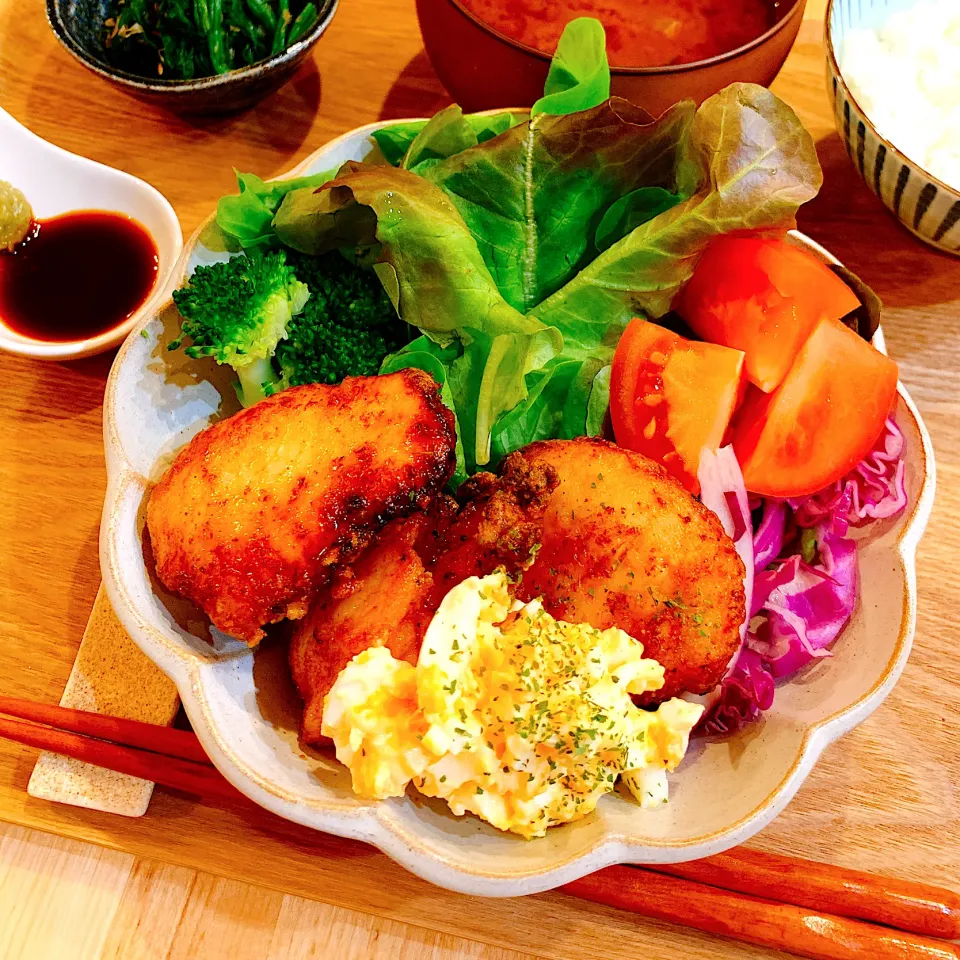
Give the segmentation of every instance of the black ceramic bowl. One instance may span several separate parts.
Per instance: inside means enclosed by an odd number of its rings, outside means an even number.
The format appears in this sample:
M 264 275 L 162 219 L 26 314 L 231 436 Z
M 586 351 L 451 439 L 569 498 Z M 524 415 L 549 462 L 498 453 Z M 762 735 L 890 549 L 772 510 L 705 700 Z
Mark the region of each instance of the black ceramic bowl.
M 108 0 L 45 0 L 48 19 L 61 44 L 90 70 L 128 90 L 131 94 L 180 114 L 219 114 L 235 112 L 251 106 L 279 88 L 296 70 L 328 27 L 337 8 L 338 0 L 318 0 L 318 21 L 305 36 L 278 55 L 251 65 L 219 75 L 190 80 L 168 80 L 148 78 L 116 68 L 106 58 L 103 24 Z

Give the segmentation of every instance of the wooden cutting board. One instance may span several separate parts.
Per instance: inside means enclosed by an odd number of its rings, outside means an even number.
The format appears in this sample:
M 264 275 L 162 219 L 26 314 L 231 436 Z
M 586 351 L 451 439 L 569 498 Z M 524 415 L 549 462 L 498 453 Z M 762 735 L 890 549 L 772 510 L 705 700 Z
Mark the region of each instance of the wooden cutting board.
M 887 344 L 931 431 L 940 461 L 937 504 L 919 558 L 919 619 L 915 651 L 897 689 L 876 715 L 828 751 L 789 808 L 751 845 L 960 888 L 960 711 L 960 627 L 956 614 L 960 544 L 960 392 L 960 262 L 925 248 L 898 226 L 859 181 L 833 128 L 825 91 L 820 25 L 809 22 L 774 89 L 795 107 L 817 141 L 826 180 L 822 194 L 802 212 L 800 227 L 839 256 L 884 297 Z M 136 103 L 77 66 L 50 38 L 39 1 L 0 0 L 0 104 L 46 139 L 150 180 L 172 200 L 187 235 L 232 185 L 231 165 L 270 177 L 289 167 L 335 134 L 377 118 L 428 114 L 448 101 L 421 51 L 412 0 L 345 0 L 311 65 L 269 101 L 242 116 L 194 125 Z M 0 741 L 0 819 L 229 877 L 492 945 L 554 958 L 767 956 L 767 952 L 727 944 L 667 925 L 641 921 L 555 893 L 508 902 L 449 895 L 415 878 L 369 847 L 318 834 L 250 810 L 212 808 L 157 790 L 146 817 L 129 819 L 29 798 L 25 789 L 37 753 Z M 99 424 L 110 355 L 66 364 L 42 364 L 0 355 L 0 627 L 3 643 L 0 659 L 5 693 L 53 702 L 59 700 L 97 591 L 97 528 L 105 482 Z

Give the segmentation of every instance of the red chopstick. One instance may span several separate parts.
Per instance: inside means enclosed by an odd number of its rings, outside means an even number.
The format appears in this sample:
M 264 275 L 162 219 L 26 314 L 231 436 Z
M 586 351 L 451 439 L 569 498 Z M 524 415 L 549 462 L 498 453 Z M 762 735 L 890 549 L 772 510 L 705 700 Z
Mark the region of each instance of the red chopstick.
M 0 712 L 20 719 L 0 715 L 0 737 L 67 756 L 156 783 L 203 798 L 213 798 L 230 802 L 251 802 L 214 768 L 193 733 L 116 717 L 105 717 L 87 712 L 0 696 Z M 100 739 L 85 735 L 77 730 L 97 730 Z M 45 725 L 33 719 L 44 717 L 60 726 Z M 176 751 L 173 756 L 158 751 L 166 745 Z
M 800 859 L 742 849 L 684 864 L 607 868 L 560 888 L 566 892 L 592 901 L 819 960 L 960 960 L 959 948 L 940 939 L 960 937 L 960 897 L 951 891 Z M 120 718 L 110 717 L 0 696 L 0 712 L 19 719 L 0 718 L 0 736 L 62 754 L 205 798 L 250 803 L 214 769 L 194 734 Z
M 0 714 L 6 715 L 133 747 L 210 766 L 211 762 L 195 735 L 191 732 L 133 720 L 5 696 L 0 696 Z
M 835 915 L 868 921 L 936 938 L 960 939 L 960 895 L 944 888 L 839 867 L 810 860 L 740 847 L 715 856 L 685 863 L 648 865 L 646 869 L 762 898 L 806 907 Z
M 744 894 L 649 871 L 618 866 L 605 869 L 560 888 L 578 897 L 711 933 L 817 960 L 956 960 L 960 955 L 957 947 L 943 940 L 932 939 L 903 931 Z

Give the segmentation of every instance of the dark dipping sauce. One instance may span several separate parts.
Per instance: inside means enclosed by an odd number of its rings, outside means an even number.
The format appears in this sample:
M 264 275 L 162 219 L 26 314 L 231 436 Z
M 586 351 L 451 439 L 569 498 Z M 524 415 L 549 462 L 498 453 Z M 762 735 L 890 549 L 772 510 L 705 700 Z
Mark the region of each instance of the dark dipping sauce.
M 140 223 L 121 214 L 102 211 L 79 211 L 33 223 L 27 237 L 10 252 L 0 251 L 0 321 L 14 332 L 36 340 L 51 342 L 70 342 L 93 338 L 121 324 L 145 302 L 155 283 L 158 270 L 158 251 L 152 236 Z

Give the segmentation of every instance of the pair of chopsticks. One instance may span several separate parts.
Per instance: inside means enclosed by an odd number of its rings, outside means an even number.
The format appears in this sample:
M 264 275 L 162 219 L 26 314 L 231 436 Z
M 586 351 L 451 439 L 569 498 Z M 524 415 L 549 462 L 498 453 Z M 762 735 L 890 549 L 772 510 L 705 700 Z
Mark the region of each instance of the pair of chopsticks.
M 194 733 L 143 722 L 9 697 L 0 696 L 0 737 L 157 783 L 170 788 L 203 798 L 250 802 L 217 771 Z
M 960 938 L 960 895 L 945 889 L 790 857 L 739 848 L 707 859 L 678 864 L 609 867 L 559 888 L 568 894 L 642 915 L 818 960 L 960 960 L 960 948 L 946 941 Z M 215 770 L 194 733 L 8 697 L 0 699 L 0 737 L 5 738 L 145 779 L 201 798 L 251 803 Z

